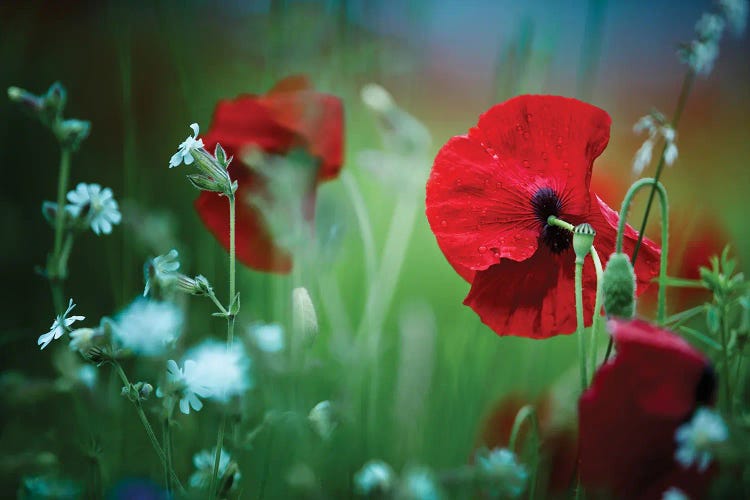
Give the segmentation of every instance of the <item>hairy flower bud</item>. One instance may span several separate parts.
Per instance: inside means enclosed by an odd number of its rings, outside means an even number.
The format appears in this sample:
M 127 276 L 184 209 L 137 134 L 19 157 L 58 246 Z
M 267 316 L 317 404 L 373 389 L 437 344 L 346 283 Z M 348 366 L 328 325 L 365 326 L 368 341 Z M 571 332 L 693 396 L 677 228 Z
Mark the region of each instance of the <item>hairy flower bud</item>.
M 635 276 L 633 268 L 629 258 L 626 254 L 620 253 L 615 253 L 611 255 L 603 274 L 602 283 L 604 299 L 604 308 L 609 317 L 633 318 L 635 313 Z

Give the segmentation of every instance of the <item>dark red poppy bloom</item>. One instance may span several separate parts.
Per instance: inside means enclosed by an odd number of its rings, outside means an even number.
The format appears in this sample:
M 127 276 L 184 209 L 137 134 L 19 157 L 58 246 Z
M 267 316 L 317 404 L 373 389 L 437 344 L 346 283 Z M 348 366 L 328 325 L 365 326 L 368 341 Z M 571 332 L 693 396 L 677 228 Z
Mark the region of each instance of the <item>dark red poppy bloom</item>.
M 256 270 L 285 273 L 293 267 L 291 255 L 274 241 L 261 212 L 251 201 L 255 197 L 269 197 L 265 180 L 243 162 L 243 156 L 254 147 L 271 154 L 283 155 L 294 149 L 302 149 L 315 160 L 314 165 L 316 172 L 312 175 L 304 196 L 302 217 L 309 221 L 314 219 L 315 189 L 318 183 L 337 177 L 343 162 L 343 108 L 340 100 L 334 96 L 315 92 L 304 77 L 292 77 L 281 81 L 265 95 L 244 95 L 232 100 L 220 101 L 217 105 L 210 128 L 202 138 L 206 149 L 212 152 L 216 144 L 220 143 L 228 155 L 235 157 L 229 168 L 230 177 L 238 182 L 236 197 L 236 253 L 239 261 Z M 202 221 L 224 247 L 229 249 L 229 220 L 227 199 L 214 192 L 202 192 L 194 205 Z
M 610 117 L 602 109 L 565 97 L 524 95 L 494 106 L 480 117 L 478 125 L 466 135 L 451 138 L 438 153 L 427 185 L 426 212 L 431 228 L 444 255 L 457 272 L 472 285 L 465 301 L 496 334 L 541 338 L 572 333 L 576 327 L 574 287 L 574 255 L 570 232 L 547 224 L 548 216 L 553 215 L 575 225 L 587 221 L 597 232 L 594 243 L 604 263 L 613 251 L 619 216 L 589 190 L 593 161 L 603 151 L 609 140 Z M 645 238 L 636 267 L 638 293 L 643 292 L 658 271 L 659 248 Z M 595 272 L 591 259 L 587 259 L 583 272 L 585 319 L 590 326 L 595 298 Z M 637 237 L 637 232 L 628 225 L 625 235 L 625 251 L 631 254 Z
M 672 487 L 679 488 L 691 498 L 702 498 L 711 469 L 702 475 L 695 466 L 685 468 L 674 460 L 676 449 L 675 433 L 678 427 L 688 421 L 699 405 L 711 404 L 714 399 L 715 385 L 714 374 L 706 358 L 679 336 L 641 320 L 611 320 L 608 324 L 617 348 L 616 356 L 598 370 L 589 389 L 583 394 L 579 402 L 579 468 L 582 484 L 590 491 L 625 498 L 660 499 L 664 491 Z

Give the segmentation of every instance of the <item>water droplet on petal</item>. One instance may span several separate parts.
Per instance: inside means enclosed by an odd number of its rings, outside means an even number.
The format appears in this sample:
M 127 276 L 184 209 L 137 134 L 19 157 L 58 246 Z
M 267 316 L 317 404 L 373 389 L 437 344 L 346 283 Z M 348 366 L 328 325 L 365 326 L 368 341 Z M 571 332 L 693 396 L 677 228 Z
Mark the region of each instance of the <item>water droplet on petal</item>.
M 502 188 L 502 184 L 501 182 L 497 182 L 495 186 L 497 190 L 500 190 Z
M 532 121 L 533 115 L 532 113 L 527 113 L 526 116 L 527 121 Z
M 485 253 L 487 251 L 487 247 L 483 245 L 481 247 L 480 245 L 478 249 L 479 253 Z
M 447 224 L 447 220 L 442 220 L 440 224 L 441 224 L 442 227 L 447 227 L 448 223 Z
M 527 160 L 523 160 L 522 164 L 524 168 L 529 168 L 530 166 L 530 162 Z

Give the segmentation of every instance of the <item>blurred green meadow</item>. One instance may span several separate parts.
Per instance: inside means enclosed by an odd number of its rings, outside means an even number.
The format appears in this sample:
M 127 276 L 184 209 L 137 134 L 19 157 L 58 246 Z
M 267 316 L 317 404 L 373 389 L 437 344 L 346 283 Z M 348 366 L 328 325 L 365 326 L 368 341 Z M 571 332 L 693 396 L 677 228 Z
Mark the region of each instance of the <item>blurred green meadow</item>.
M 0 5 L 0 89 L 16 85 L 41 94 L 56 80 L 68 88 L 67 115 L 92 121 L 92 133 L 74 157 L 70 183 L 93 182 L 113 188 L 125 220 L 106 237 L 87 234 L 75 241 L 66 289 L 88 321 L 115 314 L 143 292 L 143 262 L 172 248 L 179 250 L 182 273 L 206 275 L 222 300 L 226 300 L 227 254 L 203 226 L 192 206 L 198 192 L 167 162 L 193 121 L 207 130 L 216 101 L 247 93 L 263 94 L 285 75 L 306 74 L 319 90 L 342 98 L 345 112 L 345 162 L 341 177 L 318 187 L 317 228 L 326 250 L 315 260 L 299 261 L 290 275 L 263 274 L 238 265 L 237 286 L 243 300 L 235 335 L 244 338 L 254 322 L 277 323 L 292 330 L 291 289 L 302 285 L 309 290 L 318 315 L 319 333 L 289 370 L 265 370 L 263 360 L 253 360 L 254 387 L 230 417 L 228 447 L 243 476 L 235 494 L 243 498 L 288 498 L 312 470 L 319 498 L 351 496 L 353 475 L 369 458 L 382 458 L 398 471 L 412 463 L 440 470 L 468 464 L 489 411 L 502 397 L 516 393 L 533 400 L 570 375 L 577 365 L 575 336 L 560 336 L 543 341 L 497 336 L 462 302 L 469 287 L 446 262 L 424 217 L 424 187 L 435 153 L 449 137 L 465 133 L 489 106 L 519 93 L 549 93 L 577 97 L 603 108 L 612 116 L 612 138 L 593 170 L 626 187 L 633 179 L 630 162 L 643 139 L 632 133 L 632 125 L 655 106 L 671 114 L 684 70 L 674 53 L 678 43 L 690 39 L 694 24 L 709 2 L 654 2 L 624 5 L 613 2 L 429 2 L 272 0 L 263 2 L 5 2 Z M 96 460 L 102 460 L 105 492 L 124 478 L 147 478 L 161 485 L 164 471 L 130 405 L 120 394 L 120 382 L 109 367 L 98 368 L 99 383 L 93 390 L 44 388 L 62 375 L 55 362 L 68 347 L 54 344 L 40 353 L 35 339 L 48 329 L 54 310 L 47 282 L 34 271 L 44 263 L 54 236 L 40 212 L 41 201 L 56 198 L 58 150 L 51 134 L 6 98 L 0 99 L 2 262 L 3 301 L 0 340 L 0 492 L 15 493 L 22 478 L 52 472 L 85 482 Z M 743 267 L 750 257 L 746 196 L 750 185 L 750 71 L 747 39 L 727 39 L 711 76 L 697 79 L 678 134 L 679 160 L 663 174 L 678 232 L 706 223 L 720 228 Z M 393 169 L 397 187 L 363 162 L 361 152 L 384 149 L 377 118 L 361 101 L 360 89 L 373 81 L 390 91 L 398 106 L 424 124 L 433 139 L 427 155 Z M 199 413 L 178 416 L 174 437 L 175 470 L 186 481 L 194 453 L 214 447 L 221 408 L 209 404 Z M 188 321 L 179 345 L 193 346 L 205 338 L 225 339 L 225 325 L 208 300 L 187 296 Z M 304 417 L 322 400 L 334 401 L 339 424 L 328 442 L 312 433 Z M 146 361 L 123 361 L 130 378 L 158 383 L 153 374 L 164 368 Z M 375 265 L 369 261 L 366 224 L 371 227 Z M 144 404 L 148 415 L 156 416 L 157 398 Z M 92 442 L 102 451 L 92 460 Z

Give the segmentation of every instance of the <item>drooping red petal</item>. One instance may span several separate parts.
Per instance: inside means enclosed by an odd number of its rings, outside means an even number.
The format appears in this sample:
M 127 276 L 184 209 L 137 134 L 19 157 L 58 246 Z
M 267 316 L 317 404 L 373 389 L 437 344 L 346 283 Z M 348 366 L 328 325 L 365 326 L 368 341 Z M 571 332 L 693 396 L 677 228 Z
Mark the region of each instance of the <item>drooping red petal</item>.
M 239 185 L 236 195 L 236 255 L 238 260 L 247 266 L 260 271 L 287 273 L 291 270 L 292 264 L 291 258 L 287 251 L 276 245 L 260 211 L 248 200 L 253 196 L 263 195 L 262 182 L 244 166 L 239 162 L 230 165 L 229 172 L 232 179 L 237 180 Z M 202 191 L 195 203 L 195 207 L 202 221 L 225 249 L 229 250 L 229 205 L 226 197 L 213 192 Z
M 582 483 L 589 491 L 607 493 L 618 498 L 659 498 L 670 485 L 680 488 L 692 498 L 699 498 L 708 474 L 701 475 L 694 467 L 687 475 L 674 459 L 676 429 L 688 419 L 697 406 L 707 367 L 706 358 L 676 335 L 639 320 L 625 321 L 616 320 L 609 323 L 617 348 L 616 357 L 600 368 L 591 385 L 579 400 L 579 431 L 580 475 Z
M 337 97 L 308 90 L 293 91 L 278 91 L 264 96 L 259 100 L 278 124 L 294 134 L 300 144 L 312 155 L 320 159 L 320 168 L 318 172 L 318 181 L 324 181 L 336 178 L 343 164 L 343 108 L 341 102 Z

